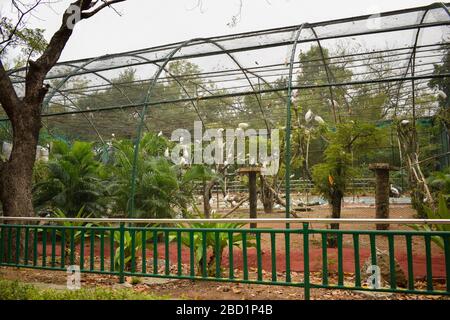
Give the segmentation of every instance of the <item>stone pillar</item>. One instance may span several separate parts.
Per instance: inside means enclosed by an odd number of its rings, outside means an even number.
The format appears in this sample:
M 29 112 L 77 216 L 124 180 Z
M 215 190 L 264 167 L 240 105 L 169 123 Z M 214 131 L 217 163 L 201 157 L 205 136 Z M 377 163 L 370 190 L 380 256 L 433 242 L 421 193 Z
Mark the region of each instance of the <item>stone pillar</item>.
M 369 169 L 375 172 L 376 180 L 375 196 L 376 214 L 376 218 L 383 219 L 389 219 L 389 193 L 390 189 L 389 178 L 389 170 L 396 170 L 387 163 L 375 163 L 369 165 Z M 385 230 L 389 229 L 389 224 L 377 224 L 377 230 Z

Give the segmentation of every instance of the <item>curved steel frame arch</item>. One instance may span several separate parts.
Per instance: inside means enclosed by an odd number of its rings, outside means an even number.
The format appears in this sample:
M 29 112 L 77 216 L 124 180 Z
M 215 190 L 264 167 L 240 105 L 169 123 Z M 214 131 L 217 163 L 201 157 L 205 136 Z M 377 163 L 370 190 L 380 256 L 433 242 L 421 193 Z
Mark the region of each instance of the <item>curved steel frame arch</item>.
M 176 53 L 184 47 L 194 42 L 201 41 L 205 43 L 209 43 L 214 45 L 230 57 L 243 73 L 252 89 L 258 102 L 268 133 L 270 130 L 261 103 L 254 87 L 247 75 L 245 69 L 240 64 L 235 57 L 219 44 L 213 40 L 202 38 L 193 38 L 195 39 L 188 40 L 182 43 L 171 51 L 166 57 L 163 63 L 157 71 L 149 88 L 144 103 L 145 104 L 140 115 L 140 122 L 138 127 L 137 138 L 135 144 L 131 183 L 130 206 L 129 210 L 132 217 L 135 211 L 136 173 L 136 168 L 139 150 L 139 145 L 142 133 L 142 128 L 145 121 L 145 116 L 148 106 L 147 104 L 159 77 L 166 66 L 169 63 Z
M 445 11 L 450 20 L 450 13 L 448 9 L 444 3 L 434 3 L 429 6 L 424 12 L 419 22 L 415 36 L 414 44 L 412 50 L 411 55 L 408 61 L 405 72 L 403 78 L 406 78 L 411 67 L 411 75 L 414 79 L 415 73 L 417 46 L 419 39 L 420 33 L 422 30 L 421 26 L 424 22 L 430 10 L 440 8 Z M 415 81 L 413 78 L 411 81 L 412 99 L 413 125 L 415 128 L 416 116 L 416 110 L 415 106 L 416 102 L 415 93 L 416 90 L 415 85 Z M 398 104 L 400 99 L 400 95 L 403 82 L 403 79 L 399 84 L 397 92 L 394 112 L 395 116 L 397 114 Z M 413 141 L 416 141 L 416 129 L 413 132 Z
M 292 87 L 293 71 L 296 51 L 300 36 L 304 29 L 309 24 L 305 23 L 300 25 L 297 31 L 296 37 L 291 51 L 290 63 L 289 70 L 287 99 L 286 112 L 286 142 L 285 165 L 285 200 L 286 204 L 285 209 L 285 214 L 287 218 L 290 216 L 291 199 L 290 196 L 290 169 L 291 155 L 290 151 L 291 145 L 291 121 Z M 285 227 L 289 227 L 288 223 Z
M 330 84 L 332 83 L 331 78 L 333 76 L 331 70 L 329 70 L 328 64 L 327 64 L 324 53 L 323 48 L 315 30 L 312 26 L 311 29 L 318 44 L 319 49 L 321 56 L 322 61 L 324 66 L 327 78 L 328 83 Z M 336 114 L 336 109 L 334 97 L 333 89 L 330 85 L 329 87 L 330 97 L 333 113 L 335 124 L 337 124 L 337 122 L 338 118 Z M 339 121 L 340 119 L 340 114 L 339 116 Z

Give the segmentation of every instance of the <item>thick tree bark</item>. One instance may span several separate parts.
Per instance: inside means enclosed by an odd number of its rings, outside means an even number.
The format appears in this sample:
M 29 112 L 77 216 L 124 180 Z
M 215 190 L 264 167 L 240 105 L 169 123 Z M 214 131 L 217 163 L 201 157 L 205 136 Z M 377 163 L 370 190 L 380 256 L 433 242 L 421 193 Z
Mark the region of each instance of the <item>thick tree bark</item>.
M 274 196 L 271 190 L 265 186 L 264 179 L 261 174 L 260 176 L 261 186 L 261 200 L 263 204 L 265 214 L 270 214 L 273 212 L 274 200 Z
M 24 115 L 23 112 L 10 120 L 14 130 L 13 149 L 9 160 L 2 164 L 0 171 L 0 199 L 2 203 L 4 214 L 8 216 L 34 216 L 34 211 L 32 201 L 32 175 L 41 124 L 41 119 L 38 107 L 22 105 L 22 107 L 28 109 L 30 113 L 34 113 L 32 116 L 28 114 Z
M 343 194 L 342 193 L 338 191 L 334 191 L 332 195 L 331 203 L 332 209 L 332 218 L 340 219 L 341 215 L 341 210 Z M 337 235 L 335 234 L 330 234 L 328 238 L 328 247 L 333 248 L 337 247 Z M 338 223 L 334 223 L 329 226 L 333 230 L 337 230 L 339 229 L 339 225 Z

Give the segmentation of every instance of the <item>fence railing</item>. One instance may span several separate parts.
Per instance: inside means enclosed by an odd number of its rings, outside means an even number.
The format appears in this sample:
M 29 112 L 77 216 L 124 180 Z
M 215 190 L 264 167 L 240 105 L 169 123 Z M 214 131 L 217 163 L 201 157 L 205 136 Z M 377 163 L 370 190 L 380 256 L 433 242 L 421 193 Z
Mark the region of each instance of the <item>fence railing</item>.
M 68 266 L 78 265 L 82 273 L 117 275 L 122 283 L 125 276 L 136 276 L 261 284 L 302 287 L 305 299 L 309 299 L 311 289 L 321 288 L 402 293 L 450 295 L 450 232 L 403 230 L 339 230 L 323 228 L 313 228 L 313 224 L 319 225 L 342 224 L 450 224 L 450 220 L 399 219 L 187 219 L 69 219 L 0 217 L 0 244 L 0 266 L 54 270 L 66 270 Z M 245 223 L 256 222 L 261 225 L 279 223 L 279 228 L 244 228 L 242 224 L 225 229 L 225 223 Z M 374 274 L 374 266 L 380 267 L 382 281 L 376 285 Z M 432 243 L 436 240 L 444 245 L 441 249 Z M 383 249 L 386 253 L 384 261 L 380 254 Z M 217 227 L 211 228 L 211 223 L 217 223 Z M 289 224 L 289 228 L 282 227 L 284 223 Z M 367 274 L 367 265 L 372 267 Z M 38 221 L 42 224 L 32 224 Z

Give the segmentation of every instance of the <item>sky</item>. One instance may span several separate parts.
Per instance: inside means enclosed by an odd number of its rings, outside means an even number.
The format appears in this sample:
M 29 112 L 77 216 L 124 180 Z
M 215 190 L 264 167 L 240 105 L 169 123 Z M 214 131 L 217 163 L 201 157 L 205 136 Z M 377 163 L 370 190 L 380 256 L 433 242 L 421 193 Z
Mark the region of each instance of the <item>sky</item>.
M 242 0 L 241 14 L 235 26 L 231 25 L 232 19 L 239 11 L 240 0 L 202 0 L 202 7 L 197 7 L 197 0 L 129 0 L 113 7 L 121 14 L 119 16 L 114 10 L 106 9 L 90 19 L 77 24 L 71 39 L 64 50 L 60 60 L 64 61 L 138 49 L 182 41 L 193 38 L 214 36 L 300 24 L 381 12 L 426 5 L 434 2 L 429 0 L 342 0 L 338 1 L 326 0 Z M 47 39 L 58 29 L 63 12 L 73 0 L 61 0 L 50 6 L 41 6 L 28 21 L 30 26 L 46 29 L 45 35 Z M 11 7 L 10 0 L 0 0 L 0 13 L 7 14 Z

